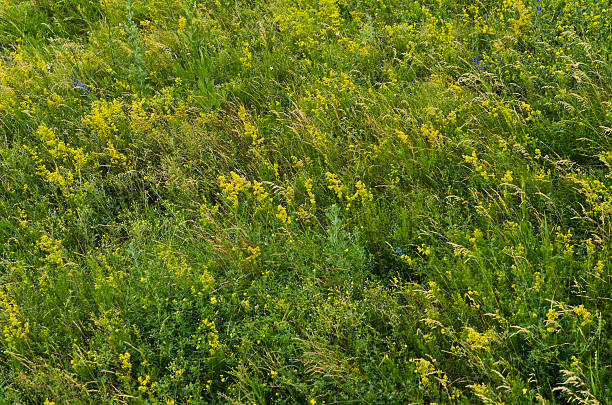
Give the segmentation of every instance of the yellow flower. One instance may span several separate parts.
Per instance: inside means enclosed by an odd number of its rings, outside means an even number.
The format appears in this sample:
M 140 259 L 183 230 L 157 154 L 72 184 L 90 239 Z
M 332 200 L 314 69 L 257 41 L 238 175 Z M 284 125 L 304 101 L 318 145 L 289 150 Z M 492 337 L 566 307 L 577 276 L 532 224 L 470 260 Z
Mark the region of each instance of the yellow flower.
M 345 187 L 340 180 L 339 180 L 337 175 L 329 172 L 326 172 L 325 177 L 326 175 L 326 178 L 330 184 L 327 188 L 335 192 L 338 198 L 342 198 L 343 192 L 345 191 Z
M 512 176 L 513 172 L 511 170 L 507 170 L 509 171 L 506 171 L 503 177 L 501 178 L 502 182 L 506 183 L 510 183 L 513 181 L 513 177 Z
M 183 35 L 185 32 L 186 20 L 184 16 L 179 16 L 178 21 L 178 27 L 177 32 L 179 35 Z M 147 22 L 149 21 L 145 20 L 143 21 L 147 21 Z M 142 21 L 141 24 L 143 23 Z
M 278 211 L 276 215 L 276 217 L 282 221 L 284 223 L 290 223 L 291 221 L 291 219 L 287 214 L 286 208 L 281 205 L 278 205 L 277 209 Z
M 592 322 L 593 318 L 593 316 L 585 307 L 584 309 L 584 305 L 580 305 L 580 306 L 574 308 L 573 311 L 575 313 L 584 320 L 581 322 L 581 326 L 584 326 Z
M 130 361 L 130 357 L 131 357 L 129 352 L 125 352 L 124 354 L 120 354 L 119 357 L 120 360 L 122 364 L 122 368 L 128 370 L 132 369 L 132 365 Z

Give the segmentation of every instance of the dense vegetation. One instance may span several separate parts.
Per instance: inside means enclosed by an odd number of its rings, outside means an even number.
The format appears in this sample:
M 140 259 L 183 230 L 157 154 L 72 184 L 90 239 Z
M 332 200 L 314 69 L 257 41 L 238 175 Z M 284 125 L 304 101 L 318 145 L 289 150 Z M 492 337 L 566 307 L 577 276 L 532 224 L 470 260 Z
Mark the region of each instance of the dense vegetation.
M 77 404 L 458 403 L 513 404 L 612 403 L 612 3 L 608 0 L 429 0 L 0 0 L 0 404 Z

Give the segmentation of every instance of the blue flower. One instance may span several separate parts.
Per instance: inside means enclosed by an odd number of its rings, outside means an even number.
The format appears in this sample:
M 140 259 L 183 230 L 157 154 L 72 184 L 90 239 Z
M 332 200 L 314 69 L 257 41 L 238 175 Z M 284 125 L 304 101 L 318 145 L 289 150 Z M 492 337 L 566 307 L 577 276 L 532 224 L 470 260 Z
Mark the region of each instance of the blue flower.
M 395 250 L 395 254 L 396 253 L 400 255 L 403 255 L 403 252 L 401 248 L 400 247 L 396 247 L 398 248 Z
M 473 65 L 476 70 L 484 70 L 484 66 L 482 65 L 482 61 L 479 56 L 477 56 L 473 58 Z
M 79 79 L 76 79 L 74 73 L 71 77 L 73 81 L 72 85 L 73 87 L 82 91 L 85 93 L 89 93 L 89 91 Z

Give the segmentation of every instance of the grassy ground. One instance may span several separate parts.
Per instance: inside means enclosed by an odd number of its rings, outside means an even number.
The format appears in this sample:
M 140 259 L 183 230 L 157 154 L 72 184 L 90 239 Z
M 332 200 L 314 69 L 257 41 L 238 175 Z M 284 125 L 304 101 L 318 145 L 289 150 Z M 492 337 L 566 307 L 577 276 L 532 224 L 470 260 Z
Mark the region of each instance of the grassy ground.
M 0 0 L 0 399 L 5 404 L 171 404 L 364 403 L 604 404 L 612 402 L 612 61 L 612 3 L 608 0 L 407 1 L 403 0 Z

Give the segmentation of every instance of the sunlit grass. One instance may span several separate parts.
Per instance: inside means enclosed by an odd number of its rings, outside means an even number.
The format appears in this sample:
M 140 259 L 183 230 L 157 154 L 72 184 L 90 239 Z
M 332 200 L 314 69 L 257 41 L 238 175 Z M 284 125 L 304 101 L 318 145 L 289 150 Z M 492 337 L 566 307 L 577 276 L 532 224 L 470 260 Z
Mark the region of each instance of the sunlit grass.
M 500 2 L 361 0 L 186 1 L 180 0 L 0 1 L 0 403 L 133 403 L 162 404 L 371 403 L 604 404 L 612 401 L 611 258 L 612 170 L 611 7 L 600 1 L 506 0 Z

